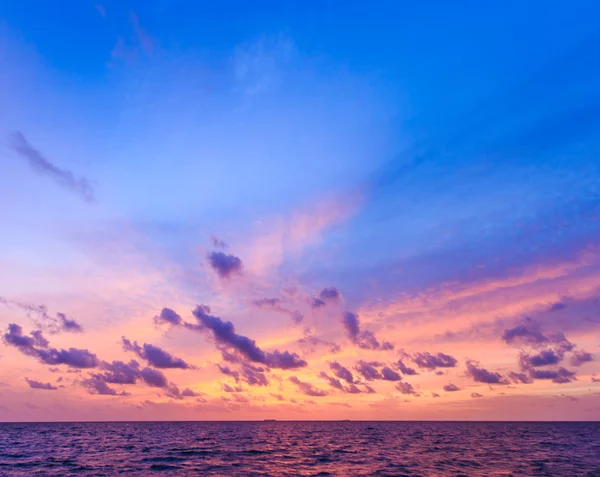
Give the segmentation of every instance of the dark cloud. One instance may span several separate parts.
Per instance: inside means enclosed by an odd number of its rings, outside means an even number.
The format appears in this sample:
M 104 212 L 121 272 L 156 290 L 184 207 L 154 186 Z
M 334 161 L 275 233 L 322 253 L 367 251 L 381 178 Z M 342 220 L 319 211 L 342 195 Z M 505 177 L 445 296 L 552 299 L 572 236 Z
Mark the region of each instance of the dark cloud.
M 561 362 L 563 358 L 563 354 L 552 349 L 543 350 L 536 354 L 532 355 L 525 353 L 521 353 L 519 360 L 522 369 L 527 369 L 531 367 L 540 367 L 552 365 L 555 365 Z
M 560 367 L 556 370 L 547 370 L 529 369 L 529 375 L 531 379 L 551 380 L 555 383 L 560 384 L 568 383 L 576 379 L 575 376 L 575 372 L 570 371 L 563 367 Z
M 337 288 L 332 286 L 333 287 L 327 287 L 321 290 L 321 291 L 319 295 L 320 300 L 324 302 L 334 302 L 339 300 L 341 296 L 340 292 Z
M 394 367 L 399 370 L 402 374 L 407 375 L 415 375 L 417 374 L 416 370 L 407 366 L 403 361 L 404 360 L 400 360 L 394 364 Z
M 527 374 L 523 373 L 518 373 L 511 371 L 508 374 L 508 376 L 511 380 L 514 383 L 529 384 L 533 383 L 533 381 Z
M 24 335 L 21 327 L 16 324 L 9 324 L 8 331 L 3 335 L 3 339 L 6 344 L 14 346 L 23 354 L 34 357 L 44 364 L 53 366 L 63 364 L 75 368 L 94 368 L 100 363 L 96 355 L 84 349 L 69 348 L 68 350 L 51 348 L 48 342 L 43 336 L 41 331 L 37 330 L 31 332 L 29 336 Z
M 347 337 L 359 348 L 373 350 L 390 350 L 394 348 L 392 344 L 386 341 L 380 343 L 372 332 L 365 330 L 361 331 L 358 317 L 356 314 L 349 312 L 344 312 L 341 318 L 341 322 L 345 329 Z
M 233 255 L 226 254 L 222 252 L 211 252 L 207 257 L 210 267 L 222 278 L 229 278 L 235 274 L 241 273 L 242 267 L 242 262 L 240 258 Z
M 313 309 L 317 309 L 326 305 L 326 303 L 322 300 L 318 298 L 312 298 L 311 302 L 311 306 Z
M 334 378 L 328 375 L 324 372 L 320 372 L 320 377 L 326 380 L 331 387 L 344 391 L 344 387 L 339 379 Z
M 431 394 L 433 398 L 438 398 L 441 396 L 437 393 L 433 392 Z
M 59 185 L 78 195 L 84 200 L 88 202 L 94 202 L 94 192 L 93 188 L 87 179 L 83 177 L 76 178 L 74 174 L 70 171 L 59 168 L 46 159 L 39 151 L 32 147 L 25 137 L 21 132 L 15 132 L 9 136 L 9 145 L 19 156 L 27 161 L 32 169 L 38 173 L 46 176 L 50 178 Z
M 583 350 L 579 350 L 581 351 L 575 351 L 571 357 L 571 365 L 576 366 L 580 366 L 588 362 L 594 361 L 594 357 L 595 356 L 590 353 Z
M 113 361 L 112 363 L 102 362 L 99 367 L 105 372 L 102 374 L 94 374 L 93 377 L 111 384 L 135 384 L 140 376 L 140 367 L 138 362 L 132 359 L 128 364 L 121 361 Z
M 373 394 L 377 392 L 371 387 L 371 386 L 364 384 L 365 390 L 368 394 Z
M 169 308 L 162 308 L 160 315 L 154 317 L 154 322 L 157 324 L 161 324 L 165 323 L 175 325 L 182 325 L 183 321 L 182 317 L 173 310 Z
M 304 394 L 315 397 L 323 397 L 329 394 L 325 391 L 317 388 L 311 384 L 300 380 L 296 376 L 292 376 L 288 379 L 298 386 L 298 387 Z
M 449 392 L 453 392 L 460 391 L 460 388 L 459 388 L 455 385 L 451 383 L 447 384 L 448 385 L 443 386 L 443 390 Z
M 334 373 L 336 377 L 342 379 L 350 384 L 354 383 L 354 379 L 351 371 L 346 368 L 340 364 L 336 362 L 330 362 L 329 364 L 330 368 Z
M 304 367 L 308 364 L 303 360 L 295 353 L 291 353 L 287 351 L 282 352 L 277 350 L 270 352 L 264 351 L 257 346 L 255 341 L 247 337 L 237 334 L 233 325 L 230 321 L 225 322 L 218 317 L 210 315 L 210 308 L 206 306 L 200 305 L 192 312 L 199 322 L 199 329 L 203 329 L 210 330 L 217 343 L 221 346 L 233 349 L 251 361 L 263 364 L 271 368 L 292 369 Z
M 354 368 L 357 372 L 359 374 L 365 379 L 369 381 L 375 380 L 382 379 L 381 373 L 370 363 L 361 360 L 357 362 Z
M 84 380 L 81 383 L 87 390 L 90 394 L 104 395 L 117 396 L 127 396 L 130 394 L 124 391 L 119 393 L 115 389 L 108 386 L 107 382 L 100 378 L 96 377 L 92 377 Z
M 423 368 L 431 370 L 435 370 L 437 368 L 446 368 L 457 367 L 458 361 L 453 357 L 440 352 L 435 355 L 433 355 L 428 352 L 418 352 L 413 355 L 412 358 L 415 363 L 419 368 Z
M 500 374 L 496 372 L 492 372 L 480 367 L 478 362 L 470 360 L 466 362 L 467 373 L 466 371 L 467 376 L 471 377 L 475 382 L 479 382 L 489 384 L 495 384 L 504 385 L 509 384 L 509 381 Z
M 478 393 L 474 392 L 472 393 L 471 394 L 471 398 L 483 398 L 484 396 Z
M 145 367 L 140 372 L 140 377 L 147 385 L 152 387 L 167 388 L 169 385 L 168 381 L 165 375 L 161 371 L 154 369 Z
M 382 378 L 383 380 L 392 381 L 400 381 L 402 378 L 400 374 L 388 367 L 383 367 L 381 371 Z
M 350 385 L 344 387 L 344 392 L 351 394 L 357 394 L 361 392 L 359 388 L 354 384 L 348 384 Z M 366 392 L 375 392 L 368 386 L 365 387 L 369 389 L 367 389 Z
M 400 382 L 395 385 L 396 390 L 397 390 L 403 394 L 408 395 L 415 395 L 417 394 L 413 387 L 410 383 L 406 382 Z
M 44 390 L 57 390 L 58 388 L 49 383 L 45 383 L 27 378 L 25 378 L 25 380 L 29 385 L 30 388 Z
M 150 344 L 138 345 L 137 341 L 132 342 L 124 337 L 122 337 L 123 350 L 135 353 L 142 359 L 146 360 L 150 365 L 157 368 L 166 369 L 172 368 L 177 369 L 190 369 L 192 367 L 180 358 L 175 357 L 160 348 Z

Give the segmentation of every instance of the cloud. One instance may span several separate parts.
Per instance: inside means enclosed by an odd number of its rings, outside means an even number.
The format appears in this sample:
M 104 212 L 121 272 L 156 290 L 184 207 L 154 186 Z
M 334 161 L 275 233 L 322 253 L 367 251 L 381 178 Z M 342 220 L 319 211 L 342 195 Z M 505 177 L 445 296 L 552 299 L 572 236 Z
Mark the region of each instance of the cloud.
M 270 309 L 274 311 L 289 315 L 294 323 L 298 324 L 303 321 L 304 317 L 300 312 L 296 311 L 289 310 L 282 305 L 282 300 L 278 298 L 264 298 L 252 301 L 252 304 L 257 307 L 263 309 Z
M 180 400 L 184 399 L 188 397 L 199 397 L 203 395 L 194 391 L 188 388 L 184 388 L 182 392 L 177 385 L 171 383 L 166 390 L 166 395 L 169 397 Z
M 234 378 L 236 382 L 243 381 L 252 386 L 266 386 L 270 384 L 265 373 L 265 369 L 261 367 L 253 366 L 247 363 L 242 363 L 240 370 L 234 370 L 227 366 L 217 365 L 221 372 Z
M 433 355 L 428 352 L 418 352 L 413 355 L 412 358 L 415 363 L 419 368 L 423 368 L 431 370 L 434 370 L 438 368 L 446 368 L 457 367 L 458 361 L 453 357 L 440 352 L 435 355 Z
M 460 391 L 460 388 L 459 388 L 455 385 L 451 383 L 448 384 L 443 386 L 443 390 L 449 392 L 453 392 Z
M 84 349 L 69 348 L 68 350 L 51 348 L 48 342 L 43 336 L 41 330 L 31 331 L 30 336 L 23 335 L 22 326 L 12 323 L 9 325 L 7 333 L 3 334 L 3 339 L 6 344 L 17 347 L 20 352 L 28 356 L 32 356 L 41 362 L 52 366 L 63 364 L 75 368 L 94 368 L 100 363 L 96 355 Z
M 69 319 L 64 313 L 57 312 L 55 318 L 50 314 L 46 305 L 36 305 L 8 299 L 0 297 L 0 303 L 9 306 L 14 306 L 27 312 L 27 316 L 30 317 L 38 328 L 47 330 L 50 334 L 55 334 L 62 331 L 69 332 L 83 332 L 83 327 L 73 319 Z
M 154 322 L 157 324 L 161 324 L 182 325 L 183 321 L 182 317 L 173 310 L 169 308 L 162 308 L 160 315 L 154 317 Z
M 226 249 L 228 248 L 228 244 L 222 240 L 218 239 L 215 235 L 211 235 L 210 240 L 211 244 L 216 248 Z
M 551 349 L 543 350 L 538 353 L 539 354 L 531 355 L 525 353 L 521 353 L 519 360 L 522 369 L 527 369 L 531 367 L 540 367 L 552 365 L 555 365 L 561 362 L 563 358 L 563 354 Z
M 575 379 L 575 372 L 570 371 L 563 367 L 560 367 L 556 370 L 547 370 L 529 369 L 529 375 L 532 379 L 551 380 L 555 383 L 560 384 L 569 383 Z
M 441 396 L 437 393 L 433 392 L 431 394 L 433 398 L 438 398 Z
M 351 384 L 355 382 L 351 371 L 346 368 L 340 364 L 336 362 L 330 362 L 329 365 L 331 370 L 334 372 L 335 376 Z
M 224 279 L 229 278 L 235 274 L 241 273 L 242 267 L 242 262 L 240 258 L 233 255 L 229 255 L 222 252 L 210 252 L 207 257 L 210 267 L 216 272 L 218 276 Z
M 357 362 L 354 368 L 363 378 L 369 381 L 375 380 L 382 379 L 381 373 L 370 363 L 361 360 Z
M 138 362 L 132 359 L 128 364 L 121 361 L 114 361 L 110 363 L 103 361 L 99 367 L 105 372 L 102 374 L 94 374 L 93 376 L 106 382 L 112 384 L 135 384 L 140 376 L 140 366 Z
M 467 372 L 467 376 L 471 377 L 476 382 L 491 384 L 495 384 L 504 385 L 509 384 L 508 380 L 500 374 L 496 372 L 492 372 L 478 366 L 479 363 L 469 360 L 466 364 Z
M 481 394 L 474 392 L 472 393 L 471 394 L 471 398 L 482 398 L 485 397 Z
M 172 356 L 171 354 L 154 345 L 145 343 L 141 348 L 136 341 L 132 342 L 122 336 L 123 349 L 134 353 L 141 358 L 146 360 L 150 365 L 157 368 L 166 369 L 172 368 L 175 369 L 189 369 L 193 367 L 186 363 L 183 359 Z
M 84 177 L 76 178 L 71 171 L 61 169 L 50 162 L 37 150 L 33 148 L 21 132 L 16 132 L 10 135 L 9 140 L 10 147 L 21 157 L 27 161 L 32 169 L 38 173 L 46 176 L 50 178 L 62 187 L 67 189 L 81 197 L 84 200 L 88 202 L 94 202 L 94 191 L 88 180 Z
M 529 384 L 533 383 L 533 381 L 527 374 L 510 371 L 508 374 L 508 376 L 511 380 L 514 383 Z
M 365 330 L 361 331 L 360 328 L 358 316 L 351 312 L 344 312 L 341 318 L 341 322 L 345 329 L 347 337 L 357 346 L 362 349 L 377 350 L 390 350 L 394 348 L 392 344 L 386 341 L 380 343 L 372 332 Z
M 57 390 L 58 388 L 49 383 L 45 383 L 27 378 L 25 378 L 26 382 L 28 383 L 30 388 L 44 390 Z
M 65 314 L 58 312 L 57 316 L 60 321 L 60 328 L 65 331 L 72 332 L 83 332 L 83 327 L 73 319 L 69 319 Z
M 382 378 L 383 380 L 392 381 L 399 381 L 402 379 L 401 375 L 396 372 L 388 367 L 383 367 L 381 371 Z
M 108 386 L 107 382 L 100 378 L 96 377 L 92 377 L 82 381 L 81 383 L 87 390 L 89 394 L 103 395 L 118 396 L 127 396 L 130 394 L 124 391 L 118 392 L 109 386 Z
M 315 397 L 323 397 L 329 394 L 325 391 L 317 388 L 311 384 L 300 380 L 296 376 L 292 376 L 288 379 L 298 386 L 298 387 L 304 394 Z
M 218 317 L 209 315 L 210 308 L 200 304 L 193 312 L 199 323 L 199 329 L 203 329 L 210 330 L 214 338 L 219 345 L 232 349 L 244 356 L 247 360 L 263 364 L 271 368 L 288 369 L 293 369 L 307 366 L 307 362 L 303 360 L 295 353 L 291 353 L 287 351 L 282 352 L 277 350 L 271 352 L 267 352 L 259 348 L 254 340 L 236 333 L 234 325 L 230 321 L 225 322 Z M 194 329 L 194 325 L 190 326 Z
M 395 385 L 396 390 L 397 390 L 403 394 L 408 395 L 417 395 L 417 394 L 413 387 L 410 383 L 406 382 L 400 382 Z
M 565 352 L 573 349 L 574 345 L 560 332 L 552 334 L 546 335 L 542 333 L 540 325 L 534 320 L 530 318 L 526 318 L 523 323 L 517 325 L 504 331 L 502 338 L 507 344 L 524 345 L 536 348 L 552 345 L 556 346 L 560 351 Z
M 416 375 L 417 373 L 415 369 L 408 367 L 402 360 L 398 360 L 393 366 L 405 375 Z
M 571 357 L 570 363 L 574 366 L 580 366 L 588 362 L 590 362 L 594 360 L 594 355 L 590 353 L 583 350 L 579 350 L 581 351 L 575 351 Z
M 232 387 L 226 383 L 222 383 L 222 387 L 223 391 L 230 393 L 237 392 L 242 392 L 243 390 L 244 389 L 240 386 Z
M 337 288 L 332 286 L 333 287 L 327 287 L 321 290 L 320 294 L 319 295 L 319 299 L 323 302 L 336 302 L 340 299 L 341 295 L 338 289 Z
M 333 342 L 330 342 L 314 336 L 307 334 L 302 338 L 296 341 L 302 347 L 305 352 L 309 351 L 311 352 L 315 352 L 317 346 L 321 345 L 329 347 L 329 353 L 334 354 L 339 353 L 341 349 L 339 345 Z
M 331 387 L 344 391 L 344 387 L 339 379 L 334 378 L 328 375 L 324 372 L 321 372 L 319 376 L 327 381 Z

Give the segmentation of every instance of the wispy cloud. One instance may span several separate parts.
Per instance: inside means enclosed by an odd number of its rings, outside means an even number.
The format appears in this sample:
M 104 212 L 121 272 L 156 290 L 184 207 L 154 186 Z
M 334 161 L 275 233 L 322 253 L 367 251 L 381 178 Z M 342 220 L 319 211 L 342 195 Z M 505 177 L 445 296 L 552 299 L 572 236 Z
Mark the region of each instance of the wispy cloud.
M 32 146 L 21 132 L 14 132 L 9 137 L 9 144 L 12 150 L 16 152 L 20 157 L 28 162 L 31 168 L 39 174 L 48 177 L 62 187 L 71 191 L 87 202 L 95 202 L 95 195 L 93 187 L 85 177 L 77 177 L 69 170 L 59 168 L 48 160 L 36 149 Z

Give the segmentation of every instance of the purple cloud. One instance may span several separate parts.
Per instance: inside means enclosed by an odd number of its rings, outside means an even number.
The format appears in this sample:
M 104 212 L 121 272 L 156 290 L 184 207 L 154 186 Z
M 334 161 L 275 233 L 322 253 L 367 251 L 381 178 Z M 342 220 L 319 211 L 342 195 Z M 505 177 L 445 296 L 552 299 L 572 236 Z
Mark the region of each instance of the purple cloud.
M 210 238 L 211 244 L 216 248 L 226 249 L 228 248 L 228 244 L 222 240 L 218 239 L 216 236 L 212 235 Z
M 407 375 L 416 375 L 417 373 L 415 369 L 409 367 L 401 360 L 400 360 L 394 364 L 394 367 L 399 370 L 402 374 Z
M 83 177 L 76 178 L 74 174 L 68 170 L 60 169 L 49 161 L 37 150 L 32 146 L 21 132 L 15 132 L 9 136 L 9 145 L 19 156 L 27 161 L 32 169 L 39 174 L 49 177 L 60 186 L 71 191 L 79 196 L 84 200 L 88 202 L 94 202 L 94 192 L 93 188 L 87 179 Z
M 48 342 L 39 330 L 32 331 L 29 336 L 24 335 L 21 327 L 18 324 L 10 323 L 7 332 L 3 335 L 3 339 L 6 344 L 17 347 L 20 352 L 28 356 L 32 356 L 45 364 L 53 366 L 63 364 L 75 368 L 94 368 L 100 363 L 96 355 L 84 349 L 69 348 L 69 350 L 50 348 Z
M 372 332 L 365 330 L 361 331 L 358 316 L 351 312 L 345 312 L 342 314 L 341 321 L 346 333 L 347 337 L 357 346 L 362 349 L 377 350 L 390 350 L 394 348 L 392 344 L 386 341 L 380 343 Z
M 383 380 L 392 381 L 400 381 L 402 378 L 400 374 L 393 370 L 388 367 L 383 367 L 381 371 L 382 378 Z
M 333 287 L 327 287 L 321 290 L 321 291 L 319 295 L 320 300 L 324 302 L 334 302 L 339 300 L 341 296 L 340 292 L 337 288 L 332 286 Z
M 595 356 L 590 353 L 583 350 L 579 350 L 581 351 L 575 351 L 571 357 L 571 365 L 576 366 L 580 366 L 588 362 L 594 361 L 594 357 Z
M 334 378 L 328 375 L 324 372 L 320 372 L 320 377 L 326 380 L 329 384 L 332 387 L 343 391 L 344 387 L 339 379 Z
M 60 323 L 60 329 L 64 331 L 71 332 L 84 332 L 83 327 L 73 319 L 69 319 L 65 314 L 58 312 L 57 316 Z
M 375 380 L 382 379 L 381 373 L 370 363 L 361 360 L 357 362 L 354 368 L 363 378 L 369 381 Z
M 192 367 L 180 358 L 175 357 L 160 348 L 153 345 L 145 343 L 142 347 L 138 345 L 137 341 L 132 342 L 124 337 L 122 337 L 123 349 L 134 353 L 142 359 L 146 360 L 150 365 L 157 368 L 166 369 L 172 368 L 177 369 L 190 369 Z
M 563 367 L 560 367 L 556 370 L 547 370 L 529 369 L 529 375 L 531 379 L 551 380 L 555 383 L 560 384 L 568 383 L 576 379 L 575 376 L 575 372 L 570 371 Z
M 478 393 L 474 392 L 472 393 L 471 394 L 471 398 L 483 398 L 484 396 Z
M 330 368 L 334 373 L 337 378 L 342 379 L 351 384 L 355 382 L 351 371 L 346 368 L 340 364 L 336 362 L 330 362 L 329 364 Z
M 160 315 L 154 317 L 154 322 L 157 324 L 162 324 L 164 323 L 174 325 L 182 325 L 183 321 L 182 317 L 173 310 L 169 308 L 162 308 Z
M 533 383 L 533 381 L 527 374 L 523 373 L 518 373 L 511 371 L 508 374 L 508 376 L 511 380 L 514 383 L 529 384 Z
M 455 385 L 451 383 L 447 384 L 448 385 L 443 386 L 443 390 L 447 392 L 453 392 L 460 391 L 460 388 L 459 388 Z
M 458 361 L 453 357 L 440 352 L 434 355 L 428 352 L 419 352 L 414 354 L 412 358 L 415 363 L 419 368 L 423 368 L 431 370 L 434 370 L 438 368 L 446 368 L 457 367 Z
M 47 390 L 56 390 L 59 388 L 54 386 L 50 383 L 45 383 L 27 378 L 25 378 L 25 380 L 28 384 L 30 388 L 34 389 Z
M 408 395 L 417 395 L 417 394 L 413 387 L 410 383 L 406 382 L 398 382 L 395 386 L 396 390 L 397 390 L 403 394 Z
M 474 361 L 470 360 L 466 362 L 467 373 L 466 371 L 467 376 L 471 377 L 476 382 L 491 384 L 495 384 L 504 385 L 509 384 L 509 381 L 500 374 L 496 372 L 492 372 L 480 367 L 478 363 Z
M 103 395 L 118 396 L 127 396 L 130 394 L 124 391 L 119 393 L 114 389 L 108 386 L 107 382 L 100 378 L 96 377 L 92 377 L 84 380 L 81 383 L 87 390 L 89 394 Z
M 192 312 L 199 322 L 199 329 L 205 329 L 211 331 L 216 342 L 220 345 L 234 350 L 242 355 L 247 359 L 251 361 L 263 364 L 271 368 L 292 369 L 304 367 L 308 364 L 303 360 L 295 353 L 291 353 L 287 351 L 280 351 L 266 352 L 259 348 L 254 340 L 236 333 L 234 325 L 230 321 L 225 322 L 218 317 L 209 314 L 210 308 L 206 306 L 200 305 Z M 189 325 L 193 330 L 195 325 Z
M 323 397 L 329 394 L 325 391 L 317 388 L 311 384 L 300 380 L 296 376 L 292 376 L 288 379 L 299 387 L 299 389 L 305 394 L 309 396 L 318 397 Z
M 208 257 L 209 266 L 223 279 L 229 278 L 235 274 L 241 273 L 242 267 L 242 262 L 240 258 L 233 255 L 226 254 L 222 252 L 211 252 Z
M 540 367 L 552 365 L 555 365 L 561 362 L 563 358 L 563 353 L 550 349 L 546 350 L 543 350 L 538 353 L 539 354 L 531 355 L 524 353 L 521 354 L 519 360 L 522 369 L 527 369 L 531 367 Z

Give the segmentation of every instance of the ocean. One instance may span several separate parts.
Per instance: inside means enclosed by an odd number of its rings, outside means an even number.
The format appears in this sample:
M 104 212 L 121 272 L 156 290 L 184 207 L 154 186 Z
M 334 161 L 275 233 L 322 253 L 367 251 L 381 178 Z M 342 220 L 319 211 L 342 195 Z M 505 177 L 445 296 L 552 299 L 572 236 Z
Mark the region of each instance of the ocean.
M 528 476 L 600 477 L 600 423 L 396 422 L 120 422 L 96 423 L 0 423 L 0 476 L 108 476 L 119 475 L 142 476 L 164 475 L 175 476 L 426 476 Z

